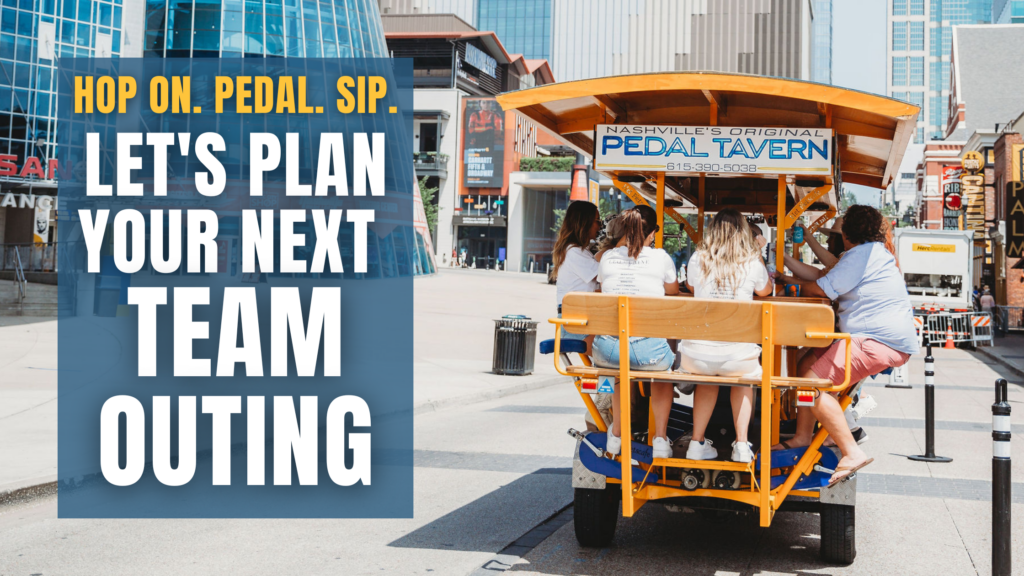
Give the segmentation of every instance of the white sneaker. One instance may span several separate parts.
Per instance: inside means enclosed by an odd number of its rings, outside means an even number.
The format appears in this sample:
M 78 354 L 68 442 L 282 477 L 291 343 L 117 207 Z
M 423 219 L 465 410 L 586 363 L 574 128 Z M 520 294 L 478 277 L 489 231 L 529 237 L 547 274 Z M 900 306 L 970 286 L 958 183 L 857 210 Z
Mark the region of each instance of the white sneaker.
M 747 442 L 733 442 L 732 445 L 733 449 L 731 458 L 733 462 L 748 463 L 753 460 L 754 456 L 751 443 Z
M 713 442 L 705 437 L 704 442 L 698 442 L 692 439 L 689 443 L 686 455 L 686 459 L 693 460 L 711 460 L 718 457 L 717 451 L 713 446 Z
M 610 426 L 607 432 L 606 447 L 607 452 L 613 455 L 618 455 L 621 450 L 621 438 L 613 435 Z
M 858 420 L 864 417 L 878 406 L 877 401 L 871 396 L 862 395 L 859 399 L 857 403 L 852 409 L 855 419 Z
M 655 437 L 653 441 L 653 458 L 671 458 L 673 455 L 672 448 L 667 438 Z

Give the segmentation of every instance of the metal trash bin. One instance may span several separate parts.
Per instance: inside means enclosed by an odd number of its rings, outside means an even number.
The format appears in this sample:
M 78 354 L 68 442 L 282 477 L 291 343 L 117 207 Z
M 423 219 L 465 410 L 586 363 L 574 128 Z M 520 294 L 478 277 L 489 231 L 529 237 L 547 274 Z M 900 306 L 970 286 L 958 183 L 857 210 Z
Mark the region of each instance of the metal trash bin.
M 494 347 L 492 369 L 493 373 L 505 375 L 526 375 L 531 374 L 534 368 L 536 341 L 536 329 L 539 322 L 533 321 L 528 317 L 520 315 L 507 315 L 495 321 Z

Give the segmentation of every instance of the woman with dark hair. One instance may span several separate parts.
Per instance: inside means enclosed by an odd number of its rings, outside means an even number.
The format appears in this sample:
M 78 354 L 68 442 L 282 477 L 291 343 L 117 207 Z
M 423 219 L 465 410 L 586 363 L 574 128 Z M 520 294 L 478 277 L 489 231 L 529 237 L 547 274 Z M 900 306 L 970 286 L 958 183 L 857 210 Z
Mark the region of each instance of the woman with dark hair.
M 574 201 L 567 208 L 552 252 L 553 266 L 553 273 L 556 279 L 556 297 L 559 317 L 561 317 L 561 306 L 564 296 L 570 292 L 593 292 L 597 290 L 598 263 L 588 248 L 591 242 L 598 237 L 602 224 L 597 206 L 592 203 L 584 201 Z M 589 343 L 593 338 L 569 333 L 562 326 L 560 335 L 564 339 L 584 339 Z
M 603 293 L 646 296 L 660 296 L 677 294 L 679 290 L 674 261 L 664 250 L 649 247 L 658 229 L 657 218 L 650 218 L 640 206 L 621 214 L 622 236 L 615 247 L 605 252 L 600 263 L 597 277 Z M 631 369 L 639 371 L 665 371 L 672 367 L 675 357 L 665 338 L 630 337 L 629 342 Z M 653 435 L 653 455 L 657 458 L 667 458 L 673 455 L 667 436 L 667 425 L 673 399 L 673 384 L 666 382 L 652 384 L 651 404 L 655 420 Z M 617 337 L 601 335 L 593 339 L 592 354 L 595 365 L 614 369 L 619 366 L 619 341 Z M 617 455 L 621 447 L 621 433 L 618 416 L 620 411 L 618 390 L 612 396 L 614 420 L 608 432 L 606 450 Z
M 902 366 L 918 348 L 911 307 L 904 279 L 897 266 L 895 257 L 885 246 L 886 239 L 881 212 L 869 206 L 855 205 L 847 210 L 842 229 L 844 242 L 848 249 L 828 273 L 813 282 L 782 277 L 785 282 L 800 284 L 802 295 L 826 297 L 836 302 L 839 331 L 851 334 L 851 385 L 891 367 Z M 872 461 L 857 445 L 837 400 L 832 395 L 822 394 L 814 407 L 798 410 L 796 436 L 775 448 L 790 448 L 810 445 L 815 419 L 822 424 L 843 454 L 831 482 L 838 482 Z M 845 373 L 845 340 L 836 340 L 829 347 L 815 349 L 798 363 L 798 374 L 802 377 L 815 377 L 829 380 L 836 385 L 843 384 Z

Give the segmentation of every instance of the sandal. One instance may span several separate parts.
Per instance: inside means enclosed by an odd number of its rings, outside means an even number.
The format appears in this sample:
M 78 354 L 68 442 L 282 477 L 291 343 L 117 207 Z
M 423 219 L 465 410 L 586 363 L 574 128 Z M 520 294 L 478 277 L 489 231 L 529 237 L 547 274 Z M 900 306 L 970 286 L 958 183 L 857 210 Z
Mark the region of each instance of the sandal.
M 777 444 L 783 447 L 779 450 L 772 450 L 774 451 L 789 450 L 793 448 L 785 441 L 781 441 Z
M 843 472 L 847 473 L 831 482 L 825 487 L 830 488 L 841 482 L 842 482 L 851 477 L 859 470 L 873 462 L 873 458 L 868 458 L 865 462 L 853 467 L 840 467 L 836 469 L 834 475 Z

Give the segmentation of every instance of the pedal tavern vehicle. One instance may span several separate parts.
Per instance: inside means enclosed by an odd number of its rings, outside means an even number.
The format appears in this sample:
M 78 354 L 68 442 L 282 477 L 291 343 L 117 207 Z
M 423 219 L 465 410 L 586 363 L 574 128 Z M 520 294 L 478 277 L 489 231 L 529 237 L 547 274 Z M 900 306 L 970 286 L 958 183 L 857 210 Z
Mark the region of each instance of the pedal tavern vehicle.
M 837 387 L 827 380 L 795 377 L 795 347 L 826 347 L 835 339 L 850 339 L 848 334 L 835 333 L 833 310 L 825 300 L 776 296 L 747 301 L 704 300 L 687 297 L 634 297 L 595 293 L 571 293 L 562 302 L 562 317 L 549 320 L 575 334 L 603 334 L 619 336 L 621 365 L 615 369 L 594 368 L 585 355 L 582 341 L 561 341 L 559 329 L 554 339 L 541 343 L 541 352 L 554 354 L 556 369 L 573 380 L 598 430 L 585 435 L 571 430 L 578 441 L 573 473 L 576 536 L 583 546 L 605 546 L 613 539 L 620 501 L 623 516 L 631 517 L 646 503 L 657 500 L 674 508 L 744 510 L 756 512 L 761 526 L 769 526 L 776 511 L 787 509 L 818 512 L 821 518 L 821 557 L 830 562 L 851 563 L 856 555 L 854 535 L 855 477 L 826 488 L 838 460 L 837 451 L 822 447 L 828 433 L 821 427 L 809 447 L 770 452 L 798 405 L 812 404 L 820 393 L 835 393 L 845 409 L 859 383 L 849 383 L 850 349 L 847 345 L 846 381 Z M 702 239 L 704 216 L 731 207 L 776 227 L 776 270 L 782 270 L 786 231 L 803 218 L 810 234 L 835 215 L 843 181 L 883 189 L 890 183 L 916 128 L 917 107 L 901 101 L 831 86 L 784 79 L 711 73 L 653 73 L 559 83 L 502 94 L 497 99 L 505 110 L 516 110 L 559 137 L 565 144 L 593 158 L 593 166 L 638 204 L 654 204 L 661 222 L 667 213 L 696 244 Z M 646 399 L 651 382 L 755 387 L 758 392 L 756 458 L 750 463 L 653 458 L 647 429 L 653 428 L 653 416 L 635 415 L 631 397 Z M 632 336 L 756 343 L 762 346 L 763 378 L 756 380 L 677 373 L 630 371 L 627 339 Z M 618 382 L 631 384 L 620 388 L 622 438 L 632 438 L 615 458 L 604 451 L 606 425 L 591 395 Z M 685 214 L 697 214 L 696 227 L 687 222 Z M 582 363 L 570 364 L 569 353 L 577 353 Z M 660 248 L 665 232 L 658 230 L 655 241 Z

